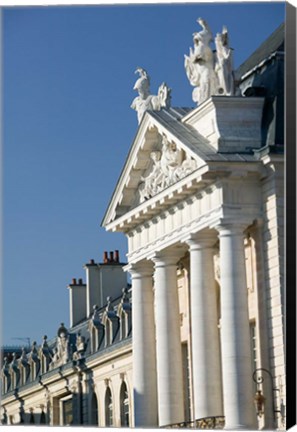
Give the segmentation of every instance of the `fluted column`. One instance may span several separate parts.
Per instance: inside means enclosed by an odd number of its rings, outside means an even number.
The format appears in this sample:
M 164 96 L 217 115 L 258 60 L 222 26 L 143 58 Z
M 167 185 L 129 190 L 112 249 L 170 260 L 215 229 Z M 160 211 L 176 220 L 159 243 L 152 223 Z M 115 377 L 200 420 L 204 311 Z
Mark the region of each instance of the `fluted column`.
M 190 287 L 191 309 L 191 329 L 193 369 L 194 409 L 195 419 L 214 416 L 223 416 L 222 395 L 222 384 L 219 339 L 217 302 L 216 298 L 213 253 L 213 247 L 216 237 L 207 233 L 200 234 L 193 236 L 187 242 L 190 247 Z
M 237 224 L 228 224 L 215 227 L 219 231 L 220 245 L 220 270 L 221 292 L 221 340 L 224 406 L 225 416 L 225 428 L 237 430 L 255 428 L 255 411 L 253 405 L 253 388 L 251 355 L 247 289 L 243 235 L 244 226 Z
M 173 254 L 162 254 L 153 258 L 155 265 L 155 273 L 154 277 L 155 285 L 155 309 L 157 353 L 157 370 L 158 392 L 159 422 L 159 426 L 178 423 L 184 421 L 184 406 L 181 344 L 179 308 L 177 286 L 177 266 L 178 256 Z
M 134 427 L 154 427 L 158 426 L 158 403 L 156 365 L 155 331 L 154 314 L 154 303 L 152 283 L 153 266 L 146 262 L 134 266 L 129 270 L 132 278 L 132 301 L 133 349 L 133 378 L 134 400 Z

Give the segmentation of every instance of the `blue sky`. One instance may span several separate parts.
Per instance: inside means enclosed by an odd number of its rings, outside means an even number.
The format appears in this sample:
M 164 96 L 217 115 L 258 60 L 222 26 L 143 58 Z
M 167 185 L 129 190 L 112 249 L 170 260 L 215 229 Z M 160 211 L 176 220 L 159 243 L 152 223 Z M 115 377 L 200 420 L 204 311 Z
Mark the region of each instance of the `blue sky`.
M 235 68 L 239 66 L 284 20 L 285 2 L 260 3 L 201 3 L 154 5 L 27 7 L 3 8 L 3 15 L 3 229 L 3 343 L 11 345 L 21 343 L 17 338 L 27 337 L 40 343 L 44 334 L 53 337 L 60 323 L 69 324 L 68 295 L 67 286 L 73 277 L 85 279 L 83 265 L 93 258 L 98 262 L 102 260 L 103 251 L 119 249 L 123 261 L 127 251 L 125 238 L 120 234 L 106 233 L 100 224 L 137 129 L 136 112 L 129 107 L 136 94 L 132 88 L 137 77 L 134 73 L 137 66 L 145 68 L 151 76 L 151 93 L 156 93 L 159 85 L 164 81 L 172 88 L 172 106 L 194 106 L 191 97 L 192 90 L 184 70 L 184 56 L 192 45 L 192 33 L 199 29 L 196 19 L 200 16 L 207 20 L 214 34 L 227 24 L 234 53 Z

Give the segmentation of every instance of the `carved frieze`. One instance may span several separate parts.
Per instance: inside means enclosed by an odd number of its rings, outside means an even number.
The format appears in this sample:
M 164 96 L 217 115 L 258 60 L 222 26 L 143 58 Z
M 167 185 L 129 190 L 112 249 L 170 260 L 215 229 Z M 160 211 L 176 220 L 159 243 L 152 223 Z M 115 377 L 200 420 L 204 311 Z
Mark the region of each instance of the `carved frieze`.
M 197 161 L 188 155 L 185 156 L 183 151 L 177 148 L 176 144 L 174 142 L 170 142 L 165 135 L 163 135 L 161 147 L 161 150 L 156 150 L 150 153 L 153 164 L 151 171 L 146 177 L 141 178 L 142 182 L 140 183 L 138 188 L 139 192 L 139 202 L 141 203 L 165 189 L 192 172 L 197 168 Z

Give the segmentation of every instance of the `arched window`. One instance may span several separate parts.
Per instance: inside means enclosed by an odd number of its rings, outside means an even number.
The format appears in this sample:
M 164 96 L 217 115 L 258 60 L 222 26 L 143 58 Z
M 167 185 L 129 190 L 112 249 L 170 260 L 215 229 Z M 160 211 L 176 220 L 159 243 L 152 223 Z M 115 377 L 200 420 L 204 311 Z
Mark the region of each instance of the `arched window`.
M 129 427 L 129 400 L 127 387 L 125 382 L 123 382 L 121 386 L 120 395 L 120 400 L 121 420 L 121 426 L 125 426 Z
M 35 424 L 35 422 L 33 410 L 30 410 L 30 416 L 29 423 L 31 424 Z
M 46 415 L 44 411 L 43 412 L 43 408 L 40 416 L 40 424 L 46 424 Z
M 91 402 L 91 425 L 98 426 L 98 404 L 97 397 L 95 393 L 96 392 L 93 392 Z
M 112 330 L 112 325 L 109 319 L 106 319 L 105 326 L 105 346 L 107 346 L 111 345 L 112 341 L 112 336 L 111 338 Z
M 92 352 L 95 352 L 97 348 L 97 333 L 95 328 L 93 327 L 91 331 L 91 338 L 92 348 Z
M 105 425 L 108 427 L 113 426 L 113 404 L 111 391 L 109 387 L 107 387 L 105 397 Z
M 126 338 L 127 334 L 127 330 L 126 313 L 123 311 L 122 310 L 120 319 L 121 325 L 121 339 L 122 339 Z

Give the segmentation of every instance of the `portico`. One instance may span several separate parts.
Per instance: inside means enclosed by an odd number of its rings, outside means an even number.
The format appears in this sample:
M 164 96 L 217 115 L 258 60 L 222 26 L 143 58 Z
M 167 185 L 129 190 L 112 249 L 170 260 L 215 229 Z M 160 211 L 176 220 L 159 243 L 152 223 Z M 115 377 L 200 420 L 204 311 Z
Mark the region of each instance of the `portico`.
M 225 225 L 221 222 L 216 227 L 202 230 L 183 242 L 158 252 L 150 259 L 142 260 L 140 264 L 131 265 L 133 302 L 137 302 L 138 316 L 134 315 L 134 332 L 139 333 L 139 329 L 143 328 L 142 342 L 146 341 L 145 346 L 138 344 L 134 333 L 133 357 L 135 387 L 143 380 L 138 378 L 139 370 L 144 371 L 143 376 L 149 373 L 148 385 L 143 387 L 142 397 L 137 390 L 134 395 L 138 413 L 142 411 L 138 404 L 140 399 L 158 401 L 158 405 L 144 403 L 143 412 L 150 412 L 147 426 L 163 426 L 184 422 L 184 409 L 181 346 L 177 284 L 177 264 L 186 251 L 190 257 L 190 298 L 192 367 L 194 402 L 194 419 L 225 416 L 225 429 L 241 429 L 252 428 L 255 424 L 255 415 L 253 406 L 252 367 L 249 338 L 249 328 L 247 290 L 245 283 L 244 230 L 247 226 L 240 224 Z M 220 266 L 221 276 L 220 299 L 220 312 L 217 307 L 214 271 L 214 245 L 219 238 L 220 244 Z M 147 292 L 150 299 L 146 302 L 138 302 L 139 292 Z M 135 268 L 138 268 L 138 278 L 135 277 Z M 150 268 L 149 283 L 147 269 Z M 152 307 L 153 295 L 155 308 Z M 143 418 L 139 425 L 144 425 Z
M 233 124 L 238 120 L 240 106 L 242 116 L 249 115 L 251 105 L 261 111 L 263 100 L 214 97 L 187 115 L 170 109 L 159 114 L 155 112 L 145 113 L 104 222 L 108 230 L 125 232 L 128 239 L 128 263 L 126 270 L 131 273 L 133 312 L 133 374 L 135 427 L 153 427 L 179 424 L 188 420 L 185 413 L 189 407 L 192 420 L 224 417 L 225 429 L 238 430 L 256 427 L 256 416 L 253 404 L 254 392 L 252 377 L 253 372 L 250 339 L 250 325 L 244 242 L 247 229 L 261 219 L 259 180 L 261 176 L 261 165 L 254 159 L 237 155 L 219 154 L 220 146 L 228 148 L 228 130 L 226 123 Z M 216 138 L 211 134 L 211 140 L 205 138 L 207 127 L 212 128 L 212 123 L 226 114 L 224 127 Z M 188 325 L 187 339 L 183 337 L 183 318 L 180 311 L 184 296 L 190 299 L 185 307 Z M 245 132 L 257 147 L 259 143 L 258 126 L 254 121 L 252 130 Z M 175 115 L 178 125 L 173 129 L 164 126 L 164 119 L 168 112 L 168 119 Z M 178 289 L 178 268 L 184 268 L 183 290 Z M 245 148 L 247 142 L 243 134 L 236 144 L 229 138 L 233 146 Z M 216 269 L 214 256 L 219 248 L 219 264 Z M 184 130 L 183 140 L 176 132 L 177 126 Z M 204 129 L 204 137 L 199 132 L 201 123 Z M 190 384 L 190 399 L 185 389 Z M 192 135 L 185 133 L 189 124 Z M 184 359 L 183 346 L 189 354 Z M 207 123 L 202 119 L 207 112 Z M 190 371 L 185 379 L 185 368 Z M 251 123 L 245 122 L 247 128 L 251 128 Z M 220 272 L 220 281 L 215 277 Z

